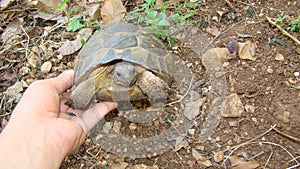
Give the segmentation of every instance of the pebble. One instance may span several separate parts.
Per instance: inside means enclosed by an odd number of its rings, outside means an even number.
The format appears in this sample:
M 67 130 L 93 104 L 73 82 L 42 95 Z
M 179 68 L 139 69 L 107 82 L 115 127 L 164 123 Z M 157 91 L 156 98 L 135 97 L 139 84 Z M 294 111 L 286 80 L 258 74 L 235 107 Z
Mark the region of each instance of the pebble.
M 285 123 L 289 123 L 290 119 L 289 121 L 290 113 L 291 112 L 285 111 L 284 111 L 282 115 L 279 115 L 276 117 L 278 121 L 279 120 L 281 122 L 287 124 Z
M 50 71 L 52 67 L 52 63 L 48 61 L 47 61 L 43 63 L 41 67 L 41 71 L 44 73 L 46 73 L 50 72 Z
M 254 113 L 255 111 L 255 106 L 247 104 L 245 106 L 245 111 L 248 113 Z
M 274 70 L 270 68 L 268 68 L 267 71 L 269 74 L 272 74 Z
M 189 135 L 192 135 L 192 137 L 195 133 L 195 129 L 189 129 L 188 131 Z
M 218 163 L 222 161 L 223 161 L 224 157 L 224 152 L 222 151 L 218 151 L 220 152 L 215 153 L 214 157 L 214 161 Z
M 129 129 L 133 131 L 137 129 L 137 125 L 135 123 L 131 123 L 129 126 Z
M 275 60 L 279 61 L 283 61 L 284 60 L 284 56 L 283 55 L 278 53 L 277 55 L 276 53 Z
M 228 122 L 229 126 L 233 127 L 237 127 L 239 123 L 238 124 L 238 120 L 229 120 Z
M 294 72 L 294 76 L 297 77 L 299 77 L 300 76 L 300 72 Z
M 225 104 L 223 111 L 221 112 L 221 116 L 224 117 L 241 117 L 241 116 L 244 111 L 244 107 L 239 97 L 236 93 L 233 93 L 226 97 Z

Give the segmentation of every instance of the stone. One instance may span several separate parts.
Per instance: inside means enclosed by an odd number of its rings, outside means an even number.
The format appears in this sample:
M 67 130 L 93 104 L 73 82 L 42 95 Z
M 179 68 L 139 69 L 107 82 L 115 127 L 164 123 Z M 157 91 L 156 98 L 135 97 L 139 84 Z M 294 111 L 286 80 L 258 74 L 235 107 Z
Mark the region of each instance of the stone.
M 225 102 L 224 108 L 222 112 L 221 111 L 221 116 L 224 117 L 241 117 L 241 116 L 244 111 L 244 107 L 239 97 L 236 93 L 233 93 L 226 97 Z
M 279 61 L 283 61 L 284 60 L 284 56 L 283 55 L 278 53 L 277 55 L 276 53 L 275 60 Z

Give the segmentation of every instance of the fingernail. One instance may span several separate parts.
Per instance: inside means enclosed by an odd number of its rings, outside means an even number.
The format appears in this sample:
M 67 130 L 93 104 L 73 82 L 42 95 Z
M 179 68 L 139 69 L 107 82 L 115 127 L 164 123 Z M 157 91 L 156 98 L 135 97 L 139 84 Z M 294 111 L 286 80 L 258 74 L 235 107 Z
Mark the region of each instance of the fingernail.
M 112 102 L 115 108 L 119 107 L 118 106 L 118 103 L 116 102 Z
M 72 70 L 67 70 L 62 72 L 59 76 L 66 76 L 64 75 L 73 76 L 74 75 L 74 71 L 71 69 Z

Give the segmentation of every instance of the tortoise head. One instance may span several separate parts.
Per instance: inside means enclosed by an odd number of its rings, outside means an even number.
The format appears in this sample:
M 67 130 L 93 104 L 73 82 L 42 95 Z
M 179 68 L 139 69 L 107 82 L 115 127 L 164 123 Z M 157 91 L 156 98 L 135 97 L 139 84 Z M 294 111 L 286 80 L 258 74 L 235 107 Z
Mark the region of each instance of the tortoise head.
M 116 63 L 113 74 L 113 79 L 114 83 L 121 86 L 128 87 L 132 86 L 135 82 L 137 78 L 137 74 L 135 66 L 131 63 L 122 61 L 123 62 L 120 62 Z

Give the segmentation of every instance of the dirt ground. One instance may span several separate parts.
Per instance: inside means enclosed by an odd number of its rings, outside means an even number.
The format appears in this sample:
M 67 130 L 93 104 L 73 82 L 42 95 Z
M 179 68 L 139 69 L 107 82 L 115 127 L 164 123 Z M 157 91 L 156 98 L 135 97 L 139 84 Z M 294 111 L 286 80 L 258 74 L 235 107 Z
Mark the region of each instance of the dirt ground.
M 300 14 L 300 1 L 249 1 L 245 0 L 219 1 L 212 0 L 204 2 L 199 8 L 197 18 L 200 20 L 196 26 L 198 30 L 204 33 L 213 47 L 226 48 L 230 42 L 244 42 L 248 40 L 256 44 L 254 60 L 242 59 L 236 54 L 231 54 L 223 64 L 225 74 L 227 82 L 227 94 L 236 93 L 243 106 L 243 113 L 238 117 L 232 118 L 222 117 L 213 134 L 203 143 L 197 140 L 202 128 L 203 118 L 207 117 L 206 113 L 211 103 L 209 100 L 210 92 L 201 96 L 207 99 L 200 110 L 205 115 L 199 115 L 194 119 L 195 123 L 189 131 L 185 138 L 187 144 L 178 149 L 172 149 L 162 154 L 145 158 L 125 158 L 109 152 L 97 145 L 91 138 L 87 138 L 79 150 L 65 159 L 61 167 L 62 169 L 73 168 L 132 168 L 136 169 L 141 168 L 226 168 L 272 168 L 276 169 L 287 168 L 299 168 L 300 155 L 300 46 L 273 26 L 267 21 L 266 16 L 273 19 L 284 13 L 295 20 Z M 0 33 L 3 34 L 10 23 L 16 18 L 24 19 L 23 33 L 19 35 L 18 40 L 10 43 L 0 40 L 0 93 L 1 97 L 0 128 L 0 133 L 7 123 L 15 106 L 24 90 L 32 81 L 57 76 L 61 71 L 74 68 L 74 62 L 77 53 L 60 58 L 57 50 L 66 39 L 75 39 L 77 32 L 68 32 L 64 27 L 59 27 L 41 40 L 44 30 L 57 24 L 53 21 L 42 21 L 34 16 L 35 8 L 22 1 L 16 1 L 0 13 Z M 193 52 L 189 46 L 179 42 L 176 53 L 186 62 L 196 76 L 196 80 L 204 80 L 201 91 L 209 88 L 210 84 L 208 76 L 200 58 Z M 122 132 L 144 137 L 146 132 L 171 127 L 167 124 L 149 126 L 152 129 L 139 130 L 132 133 L 132 124 L 112 113 L 110 119 L 112 123 L 119 120 L 122 124 Z M 7 95 L 7 89 L 17 83 L 21 82 L 26 85 L 13 99 Z M 47 61 L 53 63 L 48 72 L 42 72 L 41 65 Z M 207 27 L 218 29 L 221 33 L 216 36 L 205 31 Z M 123 1 L 128 10 L 133 9 L 137 2 L 131 1 Z M 288 32 L 296 38 L 300 40 L 300 32 Z M 38 58 L 34 64 L 30 58 L 32 51 Z M 70 6 L 76 6 L 76 2 L 70 1 Z M 234 157 L 239 164 L 234 165 Z M 220 11 L 224 12 L 220 18 Z

